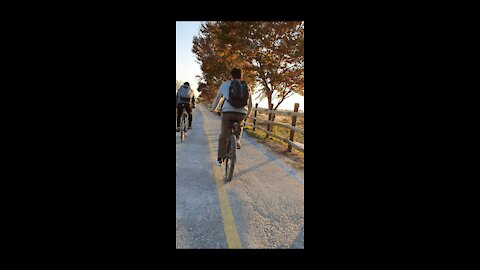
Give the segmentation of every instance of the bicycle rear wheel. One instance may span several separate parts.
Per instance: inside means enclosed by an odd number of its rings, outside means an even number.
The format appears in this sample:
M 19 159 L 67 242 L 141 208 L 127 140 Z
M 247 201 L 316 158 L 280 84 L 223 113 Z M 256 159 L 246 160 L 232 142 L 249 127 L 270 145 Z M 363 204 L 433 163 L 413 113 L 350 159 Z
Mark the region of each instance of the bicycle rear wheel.
M 227 156 L 225 165 L 225 182 L 229 183 L 232 179 L 236 160 L 236 135 L 232 134 L 229 139 L 227 145 Z
M 185 138 L 186 132 L 186 119 L 185 114 L 182 114 L 182 116 L 180 125 L 180 129 L 181 135 L 180 133 L 181 141 L 183 142 Z

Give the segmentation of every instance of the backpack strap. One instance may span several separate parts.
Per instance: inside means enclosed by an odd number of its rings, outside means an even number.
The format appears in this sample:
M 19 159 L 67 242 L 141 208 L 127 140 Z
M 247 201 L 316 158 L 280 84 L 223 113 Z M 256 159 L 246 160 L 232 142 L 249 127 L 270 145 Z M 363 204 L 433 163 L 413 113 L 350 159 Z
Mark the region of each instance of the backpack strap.
M 235 80 L 232 80 L 228 90 L 228 94 L 230 95 L 230 89 L 232 88 L 234 81 Z M 228 99 L 227 98 L 226 96 L 225 99 L 225 100 L 229 102 L 230 103 Z

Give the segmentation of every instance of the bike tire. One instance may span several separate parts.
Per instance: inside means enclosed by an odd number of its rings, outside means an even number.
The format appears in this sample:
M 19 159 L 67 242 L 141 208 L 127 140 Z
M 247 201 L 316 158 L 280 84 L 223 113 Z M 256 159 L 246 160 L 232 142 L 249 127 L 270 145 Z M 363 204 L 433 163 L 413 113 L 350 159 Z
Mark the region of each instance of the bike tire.
M 235 135 L 232 134 L 229 139 L 228 143 L 227 144 L 227 156 L 225 170 L 225 182 L 227 183 L 231 181 L 232 180 L 235 166 L 236 158 L 236 139 Z
M 181 122 L 180 130 L 181 134 L 179 135 L 181 135 L 180 138 L 181 136 L 181 141 L 182 143 L 185 139 L 185 115 L 182 115 Z

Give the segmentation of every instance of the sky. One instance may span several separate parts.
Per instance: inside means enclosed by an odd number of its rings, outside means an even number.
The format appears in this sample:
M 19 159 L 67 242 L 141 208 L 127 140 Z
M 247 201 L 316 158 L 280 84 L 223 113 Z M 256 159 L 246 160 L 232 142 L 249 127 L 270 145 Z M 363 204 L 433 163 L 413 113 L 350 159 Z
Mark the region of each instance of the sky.
M 200 66 L 196 61 L 197 61 L 192 51 L 193 41 L 194 36 L 198 35 L 200 28 L 200 22 L 176 22 L 176 79 L 185 82 L 189 82 L 192 89 L 196 90 L 198 86 L 196 75 L 202 75 L 201 71 Z
M 192 51 L 193 41 L 193 37 L 199 34 L 201 22 L 192 22 L 176 22 L 176 79 L 184 82 L 188 81 L 192 89 L 196 91 L 198 87 L 196 75 L 202 75 L 200 65 L 197 61 L 195 56 Z M 304 97 L 296 94 L 286 100 L 280 105 L 279 109 L 293 110 L 295 102 L 300 103 L 300 110 L 304 110 Z M 254 103 L 259 103 L 259 107 L 267 108 L 267 100 L 265 99 L 261 101 L 255 99 Z

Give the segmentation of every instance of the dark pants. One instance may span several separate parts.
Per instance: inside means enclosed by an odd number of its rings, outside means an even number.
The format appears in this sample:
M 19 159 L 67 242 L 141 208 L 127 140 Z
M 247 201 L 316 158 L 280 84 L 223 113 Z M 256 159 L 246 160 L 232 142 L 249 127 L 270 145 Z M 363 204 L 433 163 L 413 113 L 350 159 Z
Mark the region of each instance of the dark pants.
M 193 117 L 192 113 L 192 109 L 190 105 L 191 104 L 184 104 L 180 103 L 179 105 L 178 103 L 177 114 L 177 122 L 176 120 L 177 127 L 180 127 L 180 123 L 183 110 L 183 108 L 185 108 L 188 115 L 188 126 L 191 127 L 192 125 L 192 121 Z
M 230 137 L 231 125 L 231 121 L 234 121 L 239 123 L 240 125 L 239 134 L 235 134 L 238 140 L 242 139 L 241 138 L 243 119 L 244 120 L 246 116 L 245 114 L 234 113 L 230 113 L 226 112 L 222 113 L 221 132 L 221 134 L 219 138 L 218 149 L 218 158 L 222 158 L 221 159 L 225 158 L 228 139 Z

